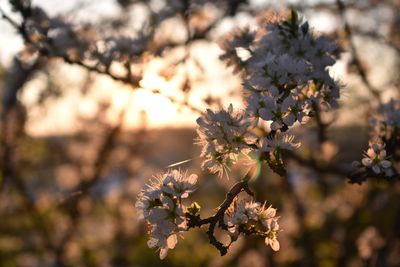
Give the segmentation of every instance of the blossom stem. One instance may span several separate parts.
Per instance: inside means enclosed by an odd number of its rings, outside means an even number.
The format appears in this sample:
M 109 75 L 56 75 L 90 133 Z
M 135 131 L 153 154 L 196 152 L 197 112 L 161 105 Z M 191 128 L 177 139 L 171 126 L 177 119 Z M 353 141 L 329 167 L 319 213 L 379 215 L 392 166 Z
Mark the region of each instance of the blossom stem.
M 254 195 L 249 188 L 248 185 L 249 180 L 251 179 L 254 168 L 251 168 L 240 182 L 236 183 L 229 191 L 226 195 L 225 199 L 218 208 L 216 213 L 214 215 L 204 219 L 200 219 L 199 215 L 186 214 L 189 220 L 188 229 L 196 227 L 200 227 L 204 225 L 209 224 L 207 232 L 210 244 L 217 248 L 222 256 L 226 254 L 230 245 L 225 245 L 219 241 L 217 239 L 214 234 L 217 224 L 222 229 L 227 230 L 227 227 L 224 222 L 224 216 L 226 211 L 230 206 L 233 202 L 237 195 L 243 191 L 250 195 Z

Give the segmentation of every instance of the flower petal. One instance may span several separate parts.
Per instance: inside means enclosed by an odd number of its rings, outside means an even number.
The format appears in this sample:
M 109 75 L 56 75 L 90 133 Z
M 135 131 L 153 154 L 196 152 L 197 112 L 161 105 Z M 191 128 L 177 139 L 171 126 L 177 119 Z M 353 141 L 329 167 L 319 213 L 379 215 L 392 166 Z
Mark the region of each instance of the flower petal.
M 386 160 L 382 160 L 380 163 L 380 167 L 381 166 L 384 168 L 388 168 L 392 166 L 392 163 L 390 161 Z
M 374 165 L 373 164 L 372 169 L 376 174 L 380 174 L 381 172 L 381 170 L 378 165 Z

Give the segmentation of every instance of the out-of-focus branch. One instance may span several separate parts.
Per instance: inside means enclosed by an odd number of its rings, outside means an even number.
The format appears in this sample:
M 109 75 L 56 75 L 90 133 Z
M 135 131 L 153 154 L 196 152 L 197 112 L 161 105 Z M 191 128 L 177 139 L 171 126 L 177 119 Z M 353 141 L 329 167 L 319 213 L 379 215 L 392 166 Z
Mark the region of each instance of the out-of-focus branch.
M 17 106 L 18 104 L 17 95 L 25 83 L 30 79 L 37 69 L 39 64 L 38 61 L 30 65 L 23 64 L 19 58 L 15 57 L 12 64 L 5 77 L 5 82 L 3 88 L 1 118 L 1 130 L 0 134 L 1 142 L 0 152 L 2 161 L 0 163 L 1 171 L 0 192 L 1 192 L 6 182 L 12 180 L 13 172 L 13 152 L 15 144 L 16 134 L 15 132 L 11 132 L 10 117 L 17 114 Z M 15 109 L 15 113 L 11 111 Z M 17 125 L 13 125 L 14 129 Z
M 51 49 L 52 45 L 50 41 L 46 39 L 46 44 L 49 46 L 38 46 L 32 39 L 29 35 L 25 27 L 25 23 L 24 21 L 20 24 L 19 24 L 13 20 L 0 8 L 0 12 L 3 18 L 7 21 L 16 29 L 23 39 L 25 43 L 33 46 L 41 56 L 48 57 L 56 57 L 62 59 L 66 63 L 73 65 L 77 65 L 82 67 L 90 71 L 106 75 L 112 79 L 123 83 L 131 85 L 133 87 L 138 87 L 139 85 L 140 77 L 128 77 L 118 76 L 112 73 L 106 68 L 102 69 L 96 66 L 92 66 L 84 62 L 77 59 L 74 59 L 66 55 L 58 54 L 55 56 L 51 54 Z
M 42 57 L 47 57 L 60 58 L 66 63 L 73 65 L 77 65 L 89 71 L 108 76 L 115 81 L 131 86 L 134 89 L 141 88 L 139 83 L 142 77 L 132 75 L 129 65 L 129 70 L 126 76 L 120 76 L 116 75 L 109 70 L 109 68 L 101 68 L 96 65 L 91 65 L 78 59 L 73 58 L 63 54 L 57 54 L 55 55 L 51 53 L 52 44 L 53 43 L 46 39 L 46 46 L 39 46 L 32 40 L 27 31 L 25 27 L 25 21 L 20 25 L 9 17 L 0 7 L 0 12 L 3 18 L 11 24 L 18 32 L 22 37 L 26 44 L 32 45 Z M 171 96 L 163 94 L 160 90 L 150 90 L 153 92 L 161 95 L 169 99 L 173 103 L 179 106 L 183 106 L 188 108 L 192 111 L 200 114 L 204 111 L 192 105 L 187 101 L 181 101 Z
M 303 3 L 291 5 L 294 9 L 303 11 L 324 12 L 328 12 L 331 14 L 337 15 L 337 14 L 341 15 L 340 10 L 339 12 L 336 4 L 336 6 L 329 3 L 313 3 L 309 4 Z M 354 34 L 371 38 L 382 43 L 383 44 L 388 46 L 400 53 L 400 46 L 396 43 L 386 37 L 375 31 L 364 31 L 356 27 L 352 27 L 351 32 Z M 396 8 L 396 4 L 391 1 L 382 1 L 382 3 L 370 3 L 371 5 L 365 5 L 360 2 L 356 1 L 347 1 L 345 8 L 348 11 L 359 11 L 363 13 L 366 13 L 371 10 L 374 6 L 370 6 L 373 5 L 378 4 L 384 4 L 388 8 Z
M 25 206 L 25 210 L 30 214 L 34 224 L 36 225 L 36 228 L 40 233 L 45 248 L 51 251 L 55 251 L 55 246 L 54 246 L 51 238 L 51 234 L 49 231 L 47 223 L 40 211 L 38 210 L 34 200 L 31 195 L 24 181 L 15 170 L 12 170 L 12 178 L 11 182 L 22 198 L 23 205 Z
M 298 155 L 298 154 L 294 153 L 288 150 L 285 154 L 289 159 L 293 160 L 303 166 L 306 166 L 312 169 L 317 172 L 322 173 L 327 173 L 334 174 L 342 176 L 347 176 L 349 172 L 345 169 L 339 166 L 335 165 L 322 165 L 313 159 L 307 159 Z
M 13 165 L 12 159 L 13 157 L 13 150 L 14 142 L 16 137 L 11 128 L 17 127 L 17 125 L 10 125 L 11 118 L 16 116 L 22 111 L 18 109 L 18 102 L 17 97 L 18 93 L 26 82 L 36 73 L 42 63 L 39 59 L 36 60 L 30 64 L 25 64 L 17 57 L 15 57 L 12 64 L 5 77 L 5 83 L 3 89 L 1 113 L 0 123 L 1 123 L 0 139 L 1 139 L 0 155 L 2 159 L 0 163 L 1 172 L 0 183 L 0 193 L 6 181 L 11 180 L 12 174 L 11 166 Z M 20 114 L 20 117 L 24 115 Z M 23 127 L 21 124 L 20 128 Z
M 61 266 L 66 266 L 63 258 L 66 246 L 77 230 L 81 217 L 81 213 L 79 210 L 79 204 L 82 199 L 87 196 L 91 188 L 100 181 L 102 172 L 111 153 L 115 144 L 116 139 L 121 130 L 126 113 L 130 106 L 130 102 L 128 102 L 124 109 L 120 112 L 118 121 L 115 126 L 109 129 L 103 140 L 93 164 L 92 170 L 88 176 L 83 178 L 81 182 L 75 188 L 71 190 L 70 197 L 65 199 L 61 204 L 63 206 L 67 209 L 71 222 L 69 227 L 62 238 L 56 249 L 56 261 Z
M 328 140 L 327 132 L 328 126 L 329 128 L 330 123 L 323 120 L 320 107 L 316 104 L 314 102 L 313 107 L 314 112 L 315 110 L 315 120 L 317 125 L 318 133 L 318 140 L 320 145 L 324 143 L 324 142 Z
M 4 194 L 4 188 L 6 182 L 14 187 L 21 197 L 22 204 L 31 215 L 33 221 L 41 235 L 45 248 L 52 250 L 54 247 L 52 243 L 50 234 L 45 220 L 35 204 L 35 202 L 25 182 L 18 172 L 15 162 L 15 155 L 14 151 L 16 147 L 17 140 L 21 133 L 18 128 L 23 129 L 24 119 L 14 120 L 10 117 L 18 116 L 18 112 L 23 112 L 19 110 L 17 97 L 18 93 L 40 67 L 43 62 L 38 59 L 30 64 L 25 64 L 16 56 L 5 78 L 5 83 L 3 88 L 3 92 L 1 116 L 1 148 L 0 146 L 1 159 L 0 163 L 1 171 L 0 192 Z M 22 125 L 14 125 L 19 123 Z
M 379 42 L 384 45 L 388 46 L 393 49 L 397 51 L 397 53 L 400 53 L 400 47 L 380 34 L 376 32 L 372 31 L 368 32 L 364 32 L 353 28 L 353 32 L 358 35 L 371 38 Z
M 374 170 L 363 168 L 359 169 L 357 169 L 351 172 L 346 176 L 349 178 L 349 183 L 355 183 L 360 184 L 367 180 L 367 178 L 375 178 L 379 180 L 387 180 L 388 182 L 392 182 L 396 180 L 400 180 L 400 174 L 396 172 L 389 176 L 384 173 L 380 173 L 378 174 L 373 171 Z
M 378 250 L 377 255 L 376 267 L 383 266 L 389 266 L 388 261 L 390 250 L 391 248 L 396 247 L 396 243 L 400 238 L 400 206 L 398 206 L 395 215 L 395 217 L 392 224 L 391 230 L 390 230 L 388 235 L 387 235 L 385 244 L 382 248 Z
M 356 46 L 353 40 L 353 35 L 352 30 L 350 26 L 346 17 L 346 7 L 344 3 L 340 0 L 336 0 L 336 2 L 343 24 L 345 33 L 349 43 L 351 54 L 352 54 L 353 62 L 361 79 L 363 83 L 369 91 L 376 99 L 380 104 L 382 102 L 381 99 L 380 91 L 371 84 L 368 78 L 366 70 L 364 68 L 358 55 Z

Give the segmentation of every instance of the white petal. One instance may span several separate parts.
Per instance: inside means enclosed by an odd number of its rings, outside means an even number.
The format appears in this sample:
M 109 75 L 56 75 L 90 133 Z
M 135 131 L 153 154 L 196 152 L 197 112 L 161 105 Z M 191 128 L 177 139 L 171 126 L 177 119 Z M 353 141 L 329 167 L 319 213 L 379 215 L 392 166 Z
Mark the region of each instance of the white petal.
M 168 252 L 168 248 L 161 248 L 160 251 L 160 259 L 162 260 L 166 258 Z
M 275 238 L 272 239 L 268 237 L 266 237 L 265 240 L 266 245 L 272 246 L 271 247 L 274 251 L 278 251 L 280 249 L 280 245 L 277 239 Z
M 363 158 L 362 160 L 362 164 L 367 167 L 370 167 L 372 164 L 372 159 L 368 158 Z
M 151 248 L 155 248 L 153 247 L 157 246 L 158 242 L 158 240 L 154 238 L 150 238 L 147 243 L 148 247 Z
M 289 114 L 283 118 L 284 123 L 289 126 L 293 125 L 296 120 L 296 118 L 294 114 L 292 113 Z
M 279 241 L 276 239 L 272 239 L 271 241 L 270 239 L 270 244 L 271 248 L 275 251 L 279 251 L 280 247 Z
M 384 168 L 389 168 L 392 164 L 390 161 L 386 160 L 382 160 L 380 163 L 380 165 Z
M 267 121 L 272 119 L 273 117 L 273 115 L 271 111 L 265 108 L 261 108 L 259 111 L 259 114 L 262 119 Z
M 380 159 L 384 159 L 386 156 L 386 150 L 383 150 L 379 152 L 379 157 Z
M 266 217 L 269 218 L 275 217 L 276 213 L 276 209 L 271 207 L 271 205 L 266 211 Z
M 373 165 L 372 168 L 373 171 L 377 174 L 381 173 L 381 171 L 378 165 Z
M 197 183 L 198 176 L 194 174 L 190 175 L 187 179 L 190 184 L 193 185 Z
M 376 154 L 374 150 L 375 149 L 369 148 L 367 151 L 367 155 L 371 158 L 375 158 Z
M 163 221 L 164 221 L 167 216 L 167 213 L 165 209 L 158 207 L 152 209 L 151 210 L 148 217 L 147 218 L 148 221 L 153 224 L 158 224 Z
M 274 220 L 272 220 L 271 225 L 271 230 L 275 232 L 279 230 L 279 225 L 276 219 Z
M 177 235 L 173 234 L 174 235 L 170 235 L 167 239 L 167 246 L 169 249 L 173 249 L 177 243 Z

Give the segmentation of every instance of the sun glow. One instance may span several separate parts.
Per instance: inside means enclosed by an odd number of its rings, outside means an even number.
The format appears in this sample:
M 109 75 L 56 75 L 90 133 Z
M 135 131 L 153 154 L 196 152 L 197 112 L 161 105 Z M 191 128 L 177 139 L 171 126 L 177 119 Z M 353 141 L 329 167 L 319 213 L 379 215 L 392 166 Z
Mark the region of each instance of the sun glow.
M 189 64 L 177 67 L 170 63 L 178 56 L 173 54 L 171 59 L 154 59 L 146 64 L 142 79 L 139 84 L 140 88 L 135 88 L 114 81 L 105 75 L 92 74 L 92 81 L 86 93 L 81 93 L 87 74 L 80 67 L 62 64 L 55 64 L 51 70 L 51 76 L 55 78 L 55 83 L 62 87 L 62 96 L 38 105 L 37 101 L 48 84 L 47 78 L 44 74 L 28 83 L 20 98 L 29 110 L 29 117 L 26 126 L 27 132 L 33 136 L 72 134 L 86 126 L 80 119 L 105 121 L 111 125 L 117 123 L 121 111 L 125 109 L 125 114 L 122 127 L 126 129 L 172 127 L 188 127 L 195 126 L 195 122 L 199 114 L 179 104 L 187 101 L 198 110 L 205 110 L 207 107 L 204 101 L 208 96 L 221 98 L 223 104 L 233 102 L 236 108 L 240 108 L 240 101 L 228 94 L 240 84 L 239 79 L 232 74 L 217 57 L 221 52 L 216 44 L 204 44 L 193 45 L 192 54 L 196 56 L 201 65 L 206 66 L 201 74 L 202 79 L 198 79 L 196 69 Z M 187 100 L 182 92 L 183 85 L 188 74 L 192 77 L 191 83 L 192 87 Z M 100 114 L 102 106 L 109 106 L 105 112 Z
M 118 84 L 105 77 L 97 77 L 89 93 L 82 96 L 77 88 L 68 88 L 61 98 L 55 99 L 46 103 L 42 107 L 36 104 L 42 89 L 46 83 L 39 78 L 31 82 L 28 87 L 20 97 L 30 111 L 27 126 L 27 130 L 31 135 L 38 136 L 64 134 L 70 134 L 79 130 L 79 120 L 83 118 L 86 119 L 96 118 L 99 114 L 100 109 L 99 102 L 108 105 L 104 119 L 111 124 L 116 124 L 122 111 L 125 111 L 123 123 L 123 128 L 128 129 L 136 129 L 140 127 L 156 128 L 165 127 L 170 127 L 193 126 L 198 115 L 185 108 L 179 108 L 176 103 L 171 102 L 170 98 L 182 101 L 182 94 L 179 89 L 179 79 L 168 81 L 157 75 L 153 69 L 152 71 L 146 73 L 140 84 L 141 88 L 136 89 Z M 76 73 L 70 69 L 66 72 L 63 67 L 60 71 L 67 73 L 75 77 Z

